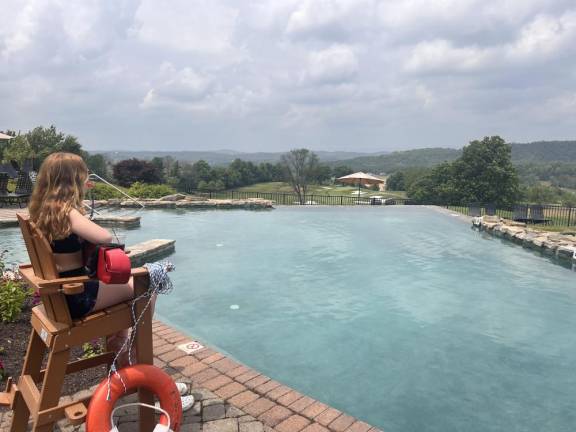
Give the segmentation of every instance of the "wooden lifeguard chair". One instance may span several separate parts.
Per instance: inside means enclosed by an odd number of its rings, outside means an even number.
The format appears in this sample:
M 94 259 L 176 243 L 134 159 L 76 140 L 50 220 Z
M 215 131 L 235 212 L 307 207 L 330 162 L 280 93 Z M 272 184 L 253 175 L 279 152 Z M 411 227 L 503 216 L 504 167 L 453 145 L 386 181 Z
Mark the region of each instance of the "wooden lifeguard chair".
M 64 294 L 77 294 L 84 290 L 83 282 L 89 280 L 86 276 L 59 278 L 51 248 L 47 240 L 27 216 L 18 214 L 18 219 L 31 263 L 20 267 L 20 272 L 30 288 L 39 293 L 42 303 L 32 309 L 31 323 L 32 329 L 21 375 L 16 383 L 9 379 L 6 392 L 0 394 L 0 404 L 10 405 L 13 415 L 10 432 L 25 432 L 32 416 L 32 431 L 52 431 L 55 422 L 67 418 L 74 425 L 84 423 L 90 397 L 66 403 L 60 403 L 61 390 L 66 375 L 104 364 L 111 365 L 115 353 L 108 352 L 86 359 L 69 361 L 70 349 L 97 338 L 106 337 L 133 325 L 131 302 L 126 302 L 91 314 L 80 320 L 72 320 Z M 153 364 L 152 331 L 152 315 L 149 307 L 138 325 L 136 336 L 136 347 L 139 364 Z M 146 268 L 135 268 L 132 272 L 136 297 L 147 291 L 149 280 Z M 150 432 L 155 424 L 153 410 L 140 408 L 140 432 Z M 153 394 L 144 389 L 139 389 L 139 402 L 154 404 Z M 144 298 L 136 303 L 136 317 L 141 314 L 148 299 Z M 41 369 L 46 351 L 48 355 L 45 369 Z M 40 390 L 36 384 L 42 382 Z

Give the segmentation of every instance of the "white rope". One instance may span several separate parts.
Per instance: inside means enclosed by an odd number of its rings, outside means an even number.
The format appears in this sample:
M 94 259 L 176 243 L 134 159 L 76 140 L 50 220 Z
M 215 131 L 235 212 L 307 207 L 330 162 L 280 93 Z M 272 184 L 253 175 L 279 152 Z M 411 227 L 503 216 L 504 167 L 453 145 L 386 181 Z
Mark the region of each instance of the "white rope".
M 169 413 L 165 410 L 159 406 L 152 405 L 138 402 L 134 403 L 128 403 L 115 407 L 112 411 L 110 417 L 110 423 L 112 427 L 111 431 L 117 430 L 114 424 L 114 415 L 117 410 L 122 408 L 134 406 L 141 406 L 152 409 L 158 411 L 162 413 L 166 416 L 168 421 L 168 425 L 157 425 L 154 431 L 159 430 L 170 431 L 171 423 L 171 419 Z M 163 426 L 160 428 L 157 426 Z
M 133 325 L 130 334 L 116 354 L 108 372 L 108 383 L 107 400 L 110 400 L 111 386 L 111 377 L 113 373 L 119 378 L 124 388 L 125 393 L 127 390 L 126 385 L 117 370 L 117 361 L 121 353 L 127 348 L 128 350 L 128 362 L 132 366 L 132 348 L 134 344 L 136 336 L 137 328 L 145 313 L 150 306 L 153 298 L 159 294 L 167 294 L 173 289 L 173 285 L 167 273 L 176 269 L 174 264 L 167 261 L 153 263 L 147 263 L 143 266 L 148 270 L 150 283 L 147 291 L 132 300 L 131 307 Z M 138 301 L 148 297 L 146 304 L 139 316 L 136 318 L 136 305 Z

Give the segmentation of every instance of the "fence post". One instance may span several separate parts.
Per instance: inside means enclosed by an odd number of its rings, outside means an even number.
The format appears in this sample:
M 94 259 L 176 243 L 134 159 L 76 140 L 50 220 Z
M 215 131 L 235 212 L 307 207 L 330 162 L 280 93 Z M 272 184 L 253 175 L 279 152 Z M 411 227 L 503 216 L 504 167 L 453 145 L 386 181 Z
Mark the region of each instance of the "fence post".
M 570 225 L 572 212 L 573 208 L 571 207 L 569 207 L 568 218 L 567 226 L 569 227 Z

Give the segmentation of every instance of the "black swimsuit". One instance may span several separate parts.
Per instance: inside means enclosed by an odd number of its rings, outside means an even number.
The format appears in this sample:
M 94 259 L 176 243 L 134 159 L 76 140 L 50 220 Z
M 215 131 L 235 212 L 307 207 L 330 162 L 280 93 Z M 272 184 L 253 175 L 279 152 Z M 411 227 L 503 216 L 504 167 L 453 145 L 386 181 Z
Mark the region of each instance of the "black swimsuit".
M 78 294 L 66 295 L 66 299 L 72 319 L 77 319 L 81 318 L 91 312 L 95 305 L 99 287 L 99 280 L 90 280 L 84 283 L 84 292 Z M 79 238 L 76 234 L 72 233 L 66 238 L 58 240 L 54 240 L 51 244 L 52 251 L 55 253 L 73 253 L 82 251 L 82 245 Z M 60 272 L 58 276 L 63 277 L 86 276 L 86 269 L 82 267 L 76 269 Z

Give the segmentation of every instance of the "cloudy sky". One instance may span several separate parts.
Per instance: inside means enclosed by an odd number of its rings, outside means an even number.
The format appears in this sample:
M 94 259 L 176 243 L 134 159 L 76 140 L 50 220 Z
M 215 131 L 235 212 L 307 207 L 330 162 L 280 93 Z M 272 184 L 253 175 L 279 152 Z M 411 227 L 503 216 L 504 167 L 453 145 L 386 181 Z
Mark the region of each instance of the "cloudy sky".
M 460 147 L 475 138 L 497 134 L 512 142 L 576 138 L 576 1 L 570 0 L 89 0 L 3 0 L 0 33 L 0 129 L 27 130 L 37 125 L 55 124 L 60 130 L 77 135 L 87 149 L 284 151 L 298 146 L 321 150 L 384 151 L 433 146 Z

